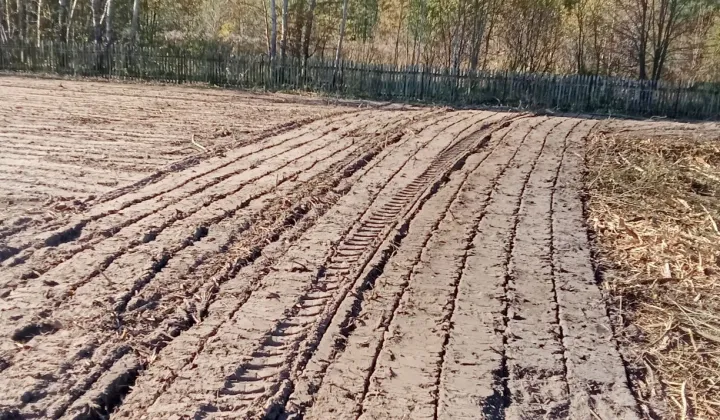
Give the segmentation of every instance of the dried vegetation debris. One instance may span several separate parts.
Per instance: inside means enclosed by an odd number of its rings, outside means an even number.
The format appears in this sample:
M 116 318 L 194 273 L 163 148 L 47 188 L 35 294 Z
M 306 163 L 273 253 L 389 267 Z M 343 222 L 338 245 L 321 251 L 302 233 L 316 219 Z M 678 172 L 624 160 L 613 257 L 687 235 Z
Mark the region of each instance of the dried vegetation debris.
M 587 159 L 589 196 L 588 213 L 590 226 L 598 236 L 599 262 L 606 270 L 604 286 L 612 298 L 621 336 L 627 347 L 625 354 L 635 383 L 636 391 L 650 417 L 711 419 L 720 418 L 720 230 L 720 145 L 717 131 L 696 130 L 683 135 L 667 136 L 658 133 L 631 133 L 621 136 L 599 133 L 589 140 Z

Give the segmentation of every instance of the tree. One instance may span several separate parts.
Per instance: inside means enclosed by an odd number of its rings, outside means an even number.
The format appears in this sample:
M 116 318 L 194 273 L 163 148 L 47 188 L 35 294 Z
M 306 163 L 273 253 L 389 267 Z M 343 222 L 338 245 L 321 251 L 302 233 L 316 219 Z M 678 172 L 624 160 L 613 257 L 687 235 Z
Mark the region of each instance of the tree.
M 113 16 L 114 18 L 113 1 L 111 0 L 106 0 L 106 8 L 105 15 L 106 27 L 105 36 L 107 45 L 111 45 L 113 41 Z
M 547 72 L 553 69 L 562 31 L 561 6 L 557 0 L 509 0 L 504 3 L 503 20 L 503 29 L 500 34 L 500 39 L 505 48 L 506 60 L 506 68 L 512 71 L 527 72 Z
M 67 7 L 67 0 L 59 0 L 58 11 L 58 26 L 57 39 L 61 42 L 65 41 L 66 30 L 65 29 L 66 25 Z
M 24 41 L 26 38 L 26 34 L 25 19 L 26 21 L 25 12 L 25 0 L 17 0 L 16 5 L 17 3 L 16 14 L 17 14 L 16 33 L 17 38 L 21 41 Z
M 340 24 L 339 34 L 337 47 L 335 56 L 334 65 L 334 80 L 337 73 L 341 58 L 342 52 L 343 40 L 344 40 L 347 18 L 348 4 L 348 0 L 343 0 L 342 12 L 342 16 Z
M 95 43 L 99 45 L 101 43 L 102 37 L 100 6 L 100 0 L 91 0 L 92 23 L 93 27 L 93 39 Z
M 499 8 L 500 0 L 474 0 L 471 9 L 470 14 L 472 23 L 471 27 L 470 42 L 469 67 L 473 70 L 477 70 L 479 63 L 480 54 L 483 49 L 487 55 L 488 45 L 497 15 Z
M 41 44 L 42 28 L 41 24 L 42 20 L 41 16 L 42 14 L 42 8 L 43 4 L 42 0 L 37 0 L 36 26 L 36 33 L 37 45 L 39 48 Z
M 276 0 L 270 0 L 271 25 L 271 31 L 269 53 L 270 59 L 274 59 L 276 55 L 277 35 L 277 19 Z
M 133 0 L 132 16 L 131 23 L 131 27 L 129 37 L 132 43 L 137 41 L 139 24 L 140 13 L 141 5 L 141 0 Z
M 288 17 L 288 6 L 289 0 L 283 0 L 282 21 L 282 30 L 281 51 L 281 55 L 284 59 L 287 51 Z
M 306 70 L 309 57 L 309 49 L 315 14 L 316 0 L 310 0 L 310 3 L 305 21 L 304 29 L 303 33 L 302 50 L 303 66 L 303 75 Z

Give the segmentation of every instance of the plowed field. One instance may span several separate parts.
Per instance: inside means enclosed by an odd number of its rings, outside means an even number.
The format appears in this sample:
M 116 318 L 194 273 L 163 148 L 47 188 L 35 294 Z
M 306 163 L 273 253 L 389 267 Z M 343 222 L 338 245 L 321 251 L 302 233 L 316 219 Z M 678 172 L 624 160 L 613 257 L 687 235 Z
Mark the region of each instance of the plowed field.
M 4 98 L 0 165 L 2 194 L 72 196 L 82 204 L 50 220 L 4 224 L 1 238 L 5 252 L 0 274 L 0 418 L 112 418 L 501 419 L 639 419 L 591 260 L 582 202 L 585 136 L 600 128 L 595 120 L 513 113 L 435 109 L 348 108 L 285 104 L 270 118 L 237 110 L 235 102 L 261 99 L 202 90 L 62 82 L 94 95 L 84 101 L 63 99 L 55 81 L 33 82 L 2 78 L 0 92 Z M 114 119 L 114 110 L 154 101 L 179 101 L 147 126 L 133 118 Z M 206 143 L 218 126 L 235 133 L 242 126 L 252 135 L 225 141 L 213 154 L 187 148 L 192 131 Z M 68 127 L 67 108 L 80 118 L 105 118 L 108 122 Z M 279 125 L 295 118 L 292 108 L 305 113 L 301 122 Z M 622 123 L 602 124 L 606 130 L 621 130 Z M 117 185 L 103 185 L 101 179 L 116 179 Z M 15 216 L 29 207 L 10 207 Z M 36 94 L 48 99 L 26 104 Z

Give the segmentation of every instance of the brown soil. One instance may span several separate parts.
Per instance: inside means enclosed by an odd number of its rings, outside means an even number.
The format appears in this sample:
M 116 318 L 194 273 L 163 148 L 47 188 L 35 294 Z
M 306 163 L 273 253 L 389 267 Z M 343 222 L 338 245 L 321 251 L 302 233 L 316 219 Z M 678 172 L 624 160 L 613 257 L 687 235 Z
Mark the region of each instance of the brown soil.
M 0 81 L 0 127 L 0 238 L 4 238 L 12 249 L 22 249 L 28 245 L 28 238 L 42 231 L 50 223 L 58 224 L 71 214 L 83 212 L 102 196 L 139 181 L 169 165 L 190 166 L 199 158 L 229 147 L 235 147 L 325 117 L 356 111 L 358 106 L 331 106 L 318 99 L 308 98 L 290 103 L 288 95 L 266 95 L 184 87 L 34 79 L 23 77 L 1 76 Z
M 521 114 L 437 109 L 344 108 L 271 103 L 273 97 L 192 89 L 0 78 L 0 89 L 12 98 L 1 116 L 11 123 L 0 132 L 16 150 L 32 154 L 25 178 L 12 172 L 12 158 L 0 162 L 9 182 L 1 187 L 31 202 L 32 193 L 62 194 L 72 187 L 81 204 L 56 219 L 2 224 L 0 285 L 0 418 L 112 418 L 503 419 L 640 419 L 593 267 L 583 208 L 584 141 L 597 121 Z M 211 135 L 220 126 L 234 133 L 244 124 L 247 133 L 233 141 Z M 135 120 L 137 107 L 157 109 L 147 127 Z M 78 147 L 111 156 L 106 160 L 80 161 Z M 102 190 L 90 180 L 115 177 L 119 184 Z M 208 152 L 186 149 L 192 132 Z M 29 204 L 8 208 L 22 218 Z M 88 119 L 76 126 L 68 114 Z M 75 95 L 60 102 L 62 88 Z M 87 170 L 83 177 L 69 171 Z

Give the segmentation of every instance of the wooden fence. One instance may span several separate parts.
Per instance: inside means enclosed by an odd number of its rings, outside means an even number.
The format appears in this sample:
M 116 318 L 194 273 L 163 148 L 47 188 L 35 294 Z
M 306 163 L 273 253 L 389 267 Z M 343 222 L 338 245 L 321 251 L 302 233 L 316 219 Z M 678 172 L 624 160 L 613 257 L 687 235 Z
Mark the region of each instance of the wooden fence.
M 393 66 L 366 64 L 344 61 L 337 70 L 330 61 L 310 60 L 305 67 L 295 58 L 270 60 L 265 56 L 242 55 L 220 50 L 196 53 L 177 47 L 135 47 L 119 44 L 106 47 L 89 44 L 65 44 L 48 42 L 39 46 L 24 44 L 0 44 L 0 70 L 53 73 L 64 75 L 155 80 L 174 83 L 203 82 L 223 86 L 272 90 L 306 90 L 359 98 L 459 105 L 497 105 L 577 112 L 595 112 L 643 116 L 662 116 L 682 118 L 711 119 L 720 117 L 720 85 L 658 82 L 580 75 L 525 74 L 502 71 L 475 71 L 419 66 Z

